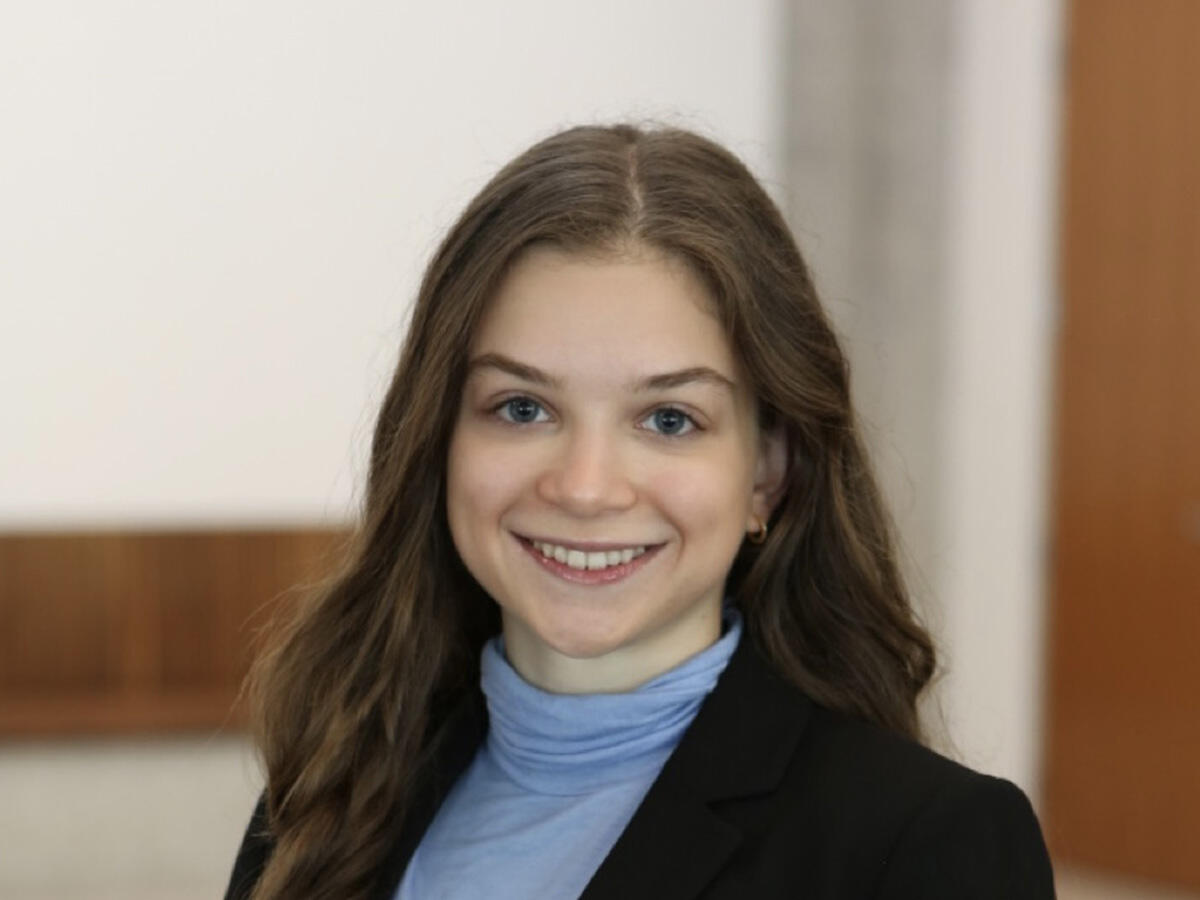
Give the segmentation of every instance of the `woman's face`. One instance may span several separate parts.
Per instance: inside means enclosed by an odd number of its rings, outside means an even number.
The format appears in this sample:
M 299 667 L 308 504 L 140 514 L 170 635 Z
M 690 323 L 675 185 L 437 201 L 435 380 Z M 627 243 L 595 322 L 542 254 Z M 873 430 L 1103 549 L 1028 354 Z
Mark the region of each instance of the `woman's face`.
M 782 478 L 782 442 L 759 434 L 751 393 L 703 285 L 686 267 L 654 254 L 600 258 L 535 247 L 515 264 L 482 321 L 471 348 L 469 372 L 449 452 L 447 481 L 449 526 L 457 549 L 469 571 L 500 606 L 508 659 L 526 679 L 548 690 L 564 692 L 620 691 L 644 682 L 711 644 L 719 634 L 724 582 L 745 534 L 769 514 L 769 497 Z

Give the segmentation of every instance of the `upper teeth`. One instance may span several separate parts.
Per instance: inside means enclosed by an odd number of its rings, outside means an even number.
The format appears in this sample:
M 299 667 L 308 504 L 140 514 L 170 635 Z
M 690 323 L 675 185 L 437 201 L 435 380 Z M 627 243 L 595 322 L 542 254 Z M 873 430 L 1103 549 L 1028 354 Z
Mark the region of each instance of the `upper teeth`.
M 587 552 L 541 541 L 533 540 L 533 544 L 545 557 L 554 559 L 575 569 L 597 570 L 620 564 L 627 563 L 635 557 L 642 555 L 646 550 L 645 546 L 627 547 L 623 549 L 594 552 Z

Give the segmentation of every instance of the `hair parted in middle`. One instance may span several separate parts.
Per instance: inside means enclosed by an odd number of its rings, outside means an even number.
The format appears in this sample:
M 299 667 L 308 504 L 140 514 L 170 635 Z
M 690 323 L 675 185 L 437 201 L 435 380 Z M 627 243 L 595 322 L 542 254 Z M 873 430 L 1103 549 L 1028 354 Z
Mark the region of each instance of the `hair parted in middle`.
M 815 293 L 806 265 L 778 209 L 742 163 L 718 144 L 685 130 L 618 125 L 574 127 L 539 142 L 504 167 L 478 194 L 445 237 L 425 273 L 403 349 L 375 427 L 363 513 L 341 571 L 278 628 L 250 677 L 256 734 L 266 770 L 269 819 L 276 846 L 254 898 L 367 896 L 397 821 L 403 819 L 415 775 L 436 743 L 447 709 L 477 685 L 480 647 L 500 629 L 497 607 L 467 572 L 452 543 L 446 516 L 446 462 L 476 327 L 510 267 L 530 246 L 548 244 L 569 252 L 608 257 L 651 252 L 683 262 L 701 278 L 756 399 L 759 427 L 783 432 L 788 452 L 787 480 L 762 544 L 744 543 L 725 588 L 746 617 L 747 632 L 777 672 L 818 702 L 919 740 L 916 700 L 936 668 L 933 645 L 913 613 L 897 567 L 891 527 L 860 439 L 850 399 L 847 363 Z

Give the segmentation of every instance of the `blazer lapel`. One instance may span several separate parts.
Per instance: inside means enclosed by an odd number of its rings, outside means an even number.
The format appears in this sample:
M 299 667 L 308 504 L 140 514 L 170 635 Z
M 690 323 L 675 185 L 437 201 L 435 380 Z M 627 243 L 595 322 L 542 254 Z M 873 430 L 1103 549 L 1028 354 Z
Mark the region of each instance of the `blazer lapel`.
M 579 900 L 689 900 L 700 894 L 732 856 L 741 840 L 741 832 L 711 807 L 715 801 L 766 793 L 777 787 L 794 752 L 811 709 L 794 688 L 772 672 L 747 632 L 717 683 L 620 838 L 587 887 Z

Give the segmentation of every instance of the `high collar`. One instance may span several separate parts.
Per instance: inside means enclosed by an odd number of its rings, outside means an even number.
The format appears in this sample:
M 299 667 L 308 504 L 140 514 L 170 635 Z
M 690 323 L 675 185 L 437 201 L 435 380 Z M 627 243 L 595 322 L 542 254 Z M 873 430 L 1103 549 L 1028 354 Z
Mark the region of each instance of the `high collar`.
M 632 691 L 620 693 L 558 694 L 545 691 L 525 681 L 507 661 L 500 636 L 486 643 L 481 655 L 481 687 L 487 699 L 489 726 L 486 745 L 489 758 L 514 783 L 530 793 L 565 796 L 591 793 L 634 779 L 649 778 L 659 770 L 680 739 L 733 654 L 742 633 L 741 615 L 731 607 L 725 615 L 725 633 L 712 645 Z

